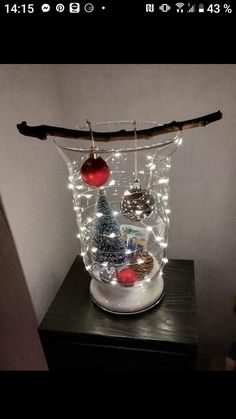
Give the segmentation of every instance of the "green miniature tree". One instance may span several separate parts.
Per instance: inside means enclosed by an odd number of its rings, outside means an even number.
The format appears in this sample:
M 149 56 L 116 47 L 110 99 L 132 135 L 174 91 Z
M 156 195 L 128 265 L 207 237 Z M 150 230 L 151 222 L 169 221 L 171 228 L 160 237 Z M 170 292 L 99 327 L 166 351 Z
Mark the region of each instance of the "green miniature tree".
M 108 262 L 116 265 L 124 263 L 126 259 L 126 248 L 120 232 L 120 226 L 117 220 L 113 214 L 109 202 L 108 202 L 103 190 L 99 190 L 98 197 L 95 209 L 94 219 L 94 223 L 92 229 L 91 238 L 91 242 L 93 253 L 93 257 L 94 261 L 101 263 Z

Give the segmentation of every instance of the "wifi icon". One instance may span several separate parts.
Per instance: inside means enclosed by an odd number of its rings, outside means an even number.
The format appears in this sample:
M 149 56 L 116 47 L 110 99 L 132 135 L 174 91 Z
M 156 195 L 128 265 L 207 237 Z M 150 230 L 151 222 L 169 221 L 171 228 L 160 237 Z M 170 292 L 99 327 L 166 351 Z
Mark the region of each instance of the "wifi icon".
M 183 13 L 183 11 L 184 3 L 178 2 L 180 3 L 177 3 L 175 4 L 177 8 L 177 13 L 180 13 L 178 12 Z

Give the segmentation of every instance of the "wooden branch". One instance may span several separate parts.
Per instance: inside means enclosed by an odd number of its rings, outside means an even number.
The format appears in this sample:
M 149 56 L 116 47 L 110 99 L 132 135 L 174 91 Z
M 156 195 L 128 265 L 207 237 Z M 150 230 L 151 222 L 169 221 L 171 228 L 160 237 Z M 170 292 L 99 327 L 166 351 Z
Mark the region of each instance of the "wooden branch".
M 178 122 L 174 121 L 170 123 L 143 130 L 137 130 L 137 139 L 149 139 L 159 135 L 198 127 L 202 127 L 221 119 L 223 117 L 222 113 L 220 111 L 203 116 L 188 120 Z M 91 140 L 91 135 L 89 131 L 76 130 L 52 126 L 44 125 L 36 126 L 32 127 L 27 125 L 27 122 L 23 121 L 21 124 L 17 124 L 17 128 L 22 135 L 33 137 L 43 140 L 46 140 L 48 136 L 72 139 Z M 121 131 L 109 132 L 99 132 L 93 131 L 95 141 L 102 141 L 123 140 L 134 139 L 134 131 L 119 130 Z

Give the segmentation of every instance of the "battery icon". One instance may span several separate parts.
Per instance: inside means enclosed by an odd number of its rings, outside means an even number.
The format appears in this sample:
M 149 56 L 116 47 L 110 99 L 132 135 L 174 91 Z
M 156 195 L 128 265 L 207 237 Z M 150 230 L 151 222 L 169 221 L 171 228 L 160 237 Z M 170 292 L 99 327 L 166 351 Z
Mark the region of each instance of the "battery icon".
M 204 4 L 199 4 L 199 10 L 198 8 L 199 13 L 204 13 Z

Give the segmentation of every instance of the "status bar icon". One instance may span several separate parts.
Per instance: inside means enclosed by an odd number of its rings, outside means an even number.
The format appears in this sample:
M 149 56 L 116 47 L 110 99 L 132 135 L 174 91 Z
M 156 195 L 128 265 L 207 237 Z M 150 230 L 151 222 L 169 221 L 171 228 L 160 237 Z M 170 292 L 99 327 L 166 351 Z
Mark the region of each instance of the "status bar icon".
M 163 5 L 159 6 L 159 9 L 163 12 L 167 12 L 172 8 L 167 4 L 161 4 Z
M 177 13 L 183 13 L 184 9 L 183 11 L 184 3 L 178 2 L 180 3 L 176 3 L 177 11 Z
M 194 3 L 192 6 L 189 2 L 188 4 L 188 8 L 187 13 L 192 13 L 196 11 L 196 7 Z
M 205 10 L 204 5 L 205 4 L 199 4 L 199 8 L 198 9 L 199 13 L 204 13 Z

